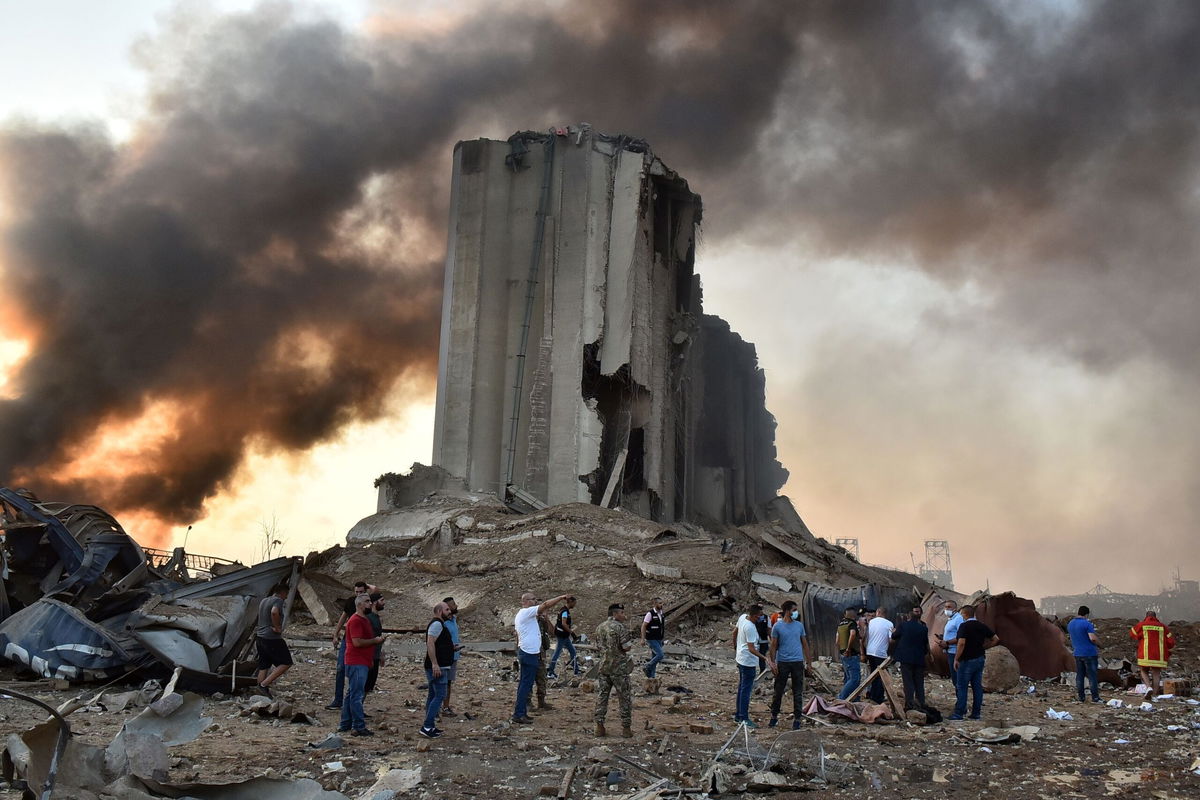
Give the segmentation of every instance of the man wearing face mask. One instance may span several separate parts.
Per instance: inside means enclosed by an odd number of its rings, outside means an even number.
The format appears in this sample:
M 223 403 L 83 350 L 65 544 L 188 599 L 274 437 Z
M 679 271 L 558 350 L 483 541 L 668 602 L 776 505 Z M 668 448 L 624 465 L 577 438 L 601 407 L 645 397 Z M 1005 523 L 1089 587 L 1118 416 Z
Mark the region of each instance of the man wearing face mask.
M 799 620 L 800 615 L 795 602 L 789 600 L 782 603 L 780 619 L 770 632 L 770 646 L 768 660 L 775 676 L 773 697 L 770 708 L 771 714 L 768 727 L 776 727 L 782 701 L 789 679 L 792 683 L 793 701 L 793 730 L 799 729 L 801 725 L 803 684 L 808 654 L 805 626 Z
M 943 613 L 948 618 L 939 647 L 947 653 L 949 675 L 952 685 L 957 686 L 956 666 L 955 662 L 957 649 L 958 630 L 964 620 L 963 616 L 957 609 L 957 604 L 950 599 L 944 602 Z

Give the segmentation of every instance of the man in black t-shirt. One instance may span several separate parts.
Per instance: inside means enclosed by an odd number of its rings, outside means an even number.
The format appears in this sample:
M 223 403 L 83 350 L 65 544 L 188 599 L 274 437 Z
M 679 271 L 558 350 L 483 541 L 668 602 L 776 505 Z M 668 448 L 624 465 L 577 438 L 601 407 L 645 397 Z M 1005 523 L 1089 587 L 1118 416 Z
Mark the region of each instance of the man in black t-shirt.
M 555 668 L 561 652 L 566 649 L 570 656 L 570 663 L 576 676 L 580 673 L 576 650 L 573 643 L 573 631 L 571 610 L 576 606 L 576 598 L 571 596 L 566 598 L 564 604 L 559 610 L 555 618 L 554 629 L 556 641 L 555 649 L 550 661 L 548 671 L 548 677 L 552 680 L 556 679 Z
M 961 721 L 966 710 L 967 688 L 971 687 L 972 697 L 972 705 L 970 719 L 980 719 L 983 700 L 982 676 L 985 662 L 985 650 L 999 643 L 999 638 L 988 626 L 974 618 L 974 606 L 966 605 L 959 610 L 965 620 L 958 628 L 955 658 L 956 690 L 956 703 L 954 712 L 948 719 Z

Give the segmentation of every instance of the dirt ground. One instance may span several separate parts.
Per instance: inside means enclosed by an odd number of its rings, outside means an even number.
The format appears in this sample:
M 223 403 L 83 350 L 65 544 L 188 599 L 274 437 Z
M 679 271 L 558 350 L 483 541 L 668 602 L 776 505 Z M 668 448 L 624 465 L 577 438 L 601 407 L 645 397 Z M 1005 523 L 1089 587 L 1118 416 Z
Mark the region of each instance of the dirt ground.
M 171 780 L 221 781 L 266 774 L 295 778 L 309 777 L 356 799 L 386 770 L 421 768 L 419 786 L 399 796 L 483 798 L 536 797 L 542 787 L 559 785 L 568 766 L 578 766 L 570 797 L 614 797 L 653 784 L 651 773 L 694 787 L 735 729 L 732 716 L 736 676 L 729 647 L 696 649 L 696 661 L 668 663 L 659 669 L 664 694 L 648 697 L 635 670 L 634 739 L 592 736 L 594 696 L 585 686 L 558 683 L 548 690 L 552 710 L 535 712 L 535 725 L 510 724 L 515 686 L 512 657 L 466 651 L 452 697 L 458 716 L 443 718 L 444 738 L 429 742 L 417 736 L 425 698 L 423 674 L 415 658 L 393 657 L 366 705 L 375 738 L 348 738 L 335 750 L 311 748 L 338 727 L 337 713 L 323 708 L 331 698 L 334 664 L 328 629 L 310 624 L 289 630 L 297 665 L 281 680 L 275 695 L 316 718 L 315 726 L 242 715 L 247 698 L 213 698 L 205 703 L 214 724 L 194 742 L 171 749 Z M 786 714 L 779 730 L 766 727 L 769 686 L 757 690 L 751 715 L 763 727 L 736 739 L 721 759 L 732 791 L 738 791 L 769 755 L 794 788 L 774 794 L 789 798 L 815 789 L 830 797 L 971 797 L 1000 792 L 1019 798 L 1118 797 L 1190 798 L 1200 795 L 1200 702 L 1181 698 L 1152 700 L 1153 712 L 1137 709 L 1143 698 L 1102 690 L 1103 700 L 1118 699 L 1134 708 L 1074 703 L 1074 686 L 1041 682 L 1032 692 L 986 695 L 983 722 L 960 722 L 921 727 L 898 721 L 870 726 L 839 720 L 824 724 L 808 721 L 795 733 Z M 71 714 L 72 729 L 86 742 L 105 745 L 137 710 L 107 711 L 98 706 Z M 984 746 L 969 739 L 974 730 L 1032 724 L 1040 729 L 1032 741 Z M 9 699 L 0 704 L 0 735 L 16 733 L 45 718 L 28 705 Z M 2 682 L 56 705 L 78 694 L 81 687 L 52 692 L 43 682 L 22 683 L 5 673 Z M 948 713 L 953 699 L 948 682 L 934 678 L 928 682 L 929 702 Z M 1049 708 L 1070 711 L 1073 721 L 1048 720 Z M 615 697 L 609 710 L 610 732 L 619 726 Z M 469 616 L 461 620 L 465 642 L 474 636 Z M 691 732 L 691 725 L 711 724 L 713 733 Z M 623 778 L 612 791 L 606 785 L 611 772 Z M 1177 671 L 1196 671 L 1193 657 Z M 647 772 L 618 759 L 620 754 Z M 745 754 L 758 753 L 753 766 Z

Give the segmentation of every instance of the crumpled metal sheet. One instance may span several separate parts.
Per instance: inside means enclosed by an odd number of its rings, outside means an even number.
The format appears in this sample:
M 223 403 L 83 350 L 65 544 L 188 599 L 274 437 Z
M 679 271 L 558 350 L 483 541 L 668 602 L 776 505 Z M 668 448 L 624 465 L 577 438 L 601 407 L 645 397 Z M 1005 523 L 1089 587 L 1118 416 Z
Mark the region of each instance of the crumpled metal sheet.
M 183 693 L 184 703 L 170 715 L 165 717 L 160 716 L 151 708 L 147 708 L 122 726 L 122 732 L 129 731 L 141 734 L 154 735 L 166 746 L 175 746 L 193 741 L 212 724 L 212 718 L 203 716 L 204 700 L 201 696 L 193 693 Z
M 843 618 L 845 609 L 849 607 L 865 608 L 871 611 L 881 606 L 889 610 L 889 616 L 907 612 L 915 600 L 911 589 L 870 584 L 844 588 L 838 588 L 811 582 L 804 584 L 801 602 L 807 638 L 814 657 L 822 655 L 837 659 L 836 634 L 838 625 Z
M 1035 680 L 1055 678 L 1065 671 L 1073 672 L 1075 668 L 1074 659 L 1067 645 L 1064 631 L 1041 615 L 1032 601 L 1009 592 L 998 595 L 981 594 L 968 599 L 976 607 L 976 617 L 994 631 L 1000 638 L 1000 644 L 1007 648 L 1017 660 L 1022 675 Z M 936 612 L 945 601 L 936 591 L 930 591 L 921 603 L 925 620 L 928 624 L 931 638 L 943 632 L 948 619 Z M 948 667 L 944 652 L 934 644 L 934 653 L 942 656 L 933 660 L 933 668 L 939 675 L 948 675 Z
M 56 600 L 44 597 L 0 623 L 0 654 L 9 659 L 24 664 L 43 677 L 73 680 L 90 679 L 106 680 L 124 674 L 145 660 L 146 652 L 131 639 L 86 618 L 78 609 Z

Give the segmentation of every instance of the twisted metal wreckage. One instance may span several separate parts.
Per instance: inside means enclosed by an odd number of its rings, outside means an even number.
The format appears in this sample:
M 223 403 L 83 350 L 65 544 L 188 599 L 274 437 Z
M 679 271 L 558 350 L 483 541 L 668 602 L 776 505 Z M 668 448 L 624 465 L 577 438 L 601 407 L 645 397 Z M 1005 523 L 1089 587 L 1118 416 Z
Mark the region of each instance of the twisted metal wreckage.
M 187 555 L 181 547 L 170 553 L 141 547 L 111 515 L 96 506 L 41 502 L 28 491 L 0 488 L 0 654 L 10 661 L 22 664 L 41 677 L 74 681 L 109 680 L 136 672 L 151 677 L 180 671 L 179 688 L 208 692 L 254 685 L 253 665 L 237 663 L 249 654 L 259 599 L 284 579 L 290 583 L 287 610 L 293 605 L 302 568 L 301 558 L 281 557 L 250 567 L 216 558 Z

